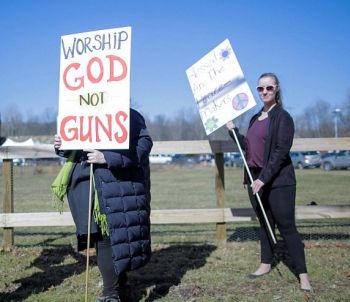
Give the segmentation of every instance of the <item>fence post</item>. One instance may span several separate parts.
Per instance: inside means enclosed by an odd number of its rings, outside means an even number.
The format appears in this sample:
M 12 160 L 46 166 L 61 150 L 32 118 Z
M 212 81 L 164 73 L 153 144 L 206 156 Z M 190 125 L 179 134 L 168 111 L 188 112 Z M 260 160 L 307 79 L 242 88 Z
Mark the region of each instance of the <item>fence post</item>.
M 215 153 L 215 187 L 217 203 L 217 207 L 220 208 L 224 208 L 225 206 L 225 193 L 224 172 L 224 157 L 222 152 L 220 153 Z M 218 241 L 222 242 L 226 242 L 226 223 L 217 223 L 216 226 L 216 236 Z
M 13 213 L 14 211 L 13 194 L 13 160 L 11 159 L 4 159 L 3 162 L 3 166 L 4 188 L 4 192 L 3 209 L 4 213 Z M 5 250 L 9 250 L 13 247 L 14 241 L 14 229 L 12 228 L 6 228 L 5 226 L 3 233 L 3 247 Z

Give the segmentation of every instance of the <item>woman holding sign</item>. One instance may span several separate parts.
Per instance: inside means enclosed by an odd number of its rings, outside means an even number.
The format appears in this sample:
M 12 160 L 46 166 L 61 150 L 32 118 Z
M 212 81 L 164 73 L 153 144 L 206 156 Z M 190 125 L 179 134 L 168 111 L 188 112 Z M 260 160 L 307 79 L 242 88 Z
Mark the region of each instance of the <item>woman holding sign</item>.
M 65 150 L 59 150 L 62 142 L 60 137 L 56 136 L 54 146 L 57 154 L 69 158 L 72 162 L 68 184 L 67 195 L 70 208 L 76 226 L 78 243 L 78 250 L 86 249 L 87 245 L 86 238 L 88 228 L 89 176 L 90 164 L 93 164 L 94 196 L 94 217 L 91 221 L 91 238 L 96 250 L 97 264 L 103 278 L 103 294 L 96 301 L 106 301 L 111 302 L 120 301 L 121 290 L 126 284 L 126 272 L 140 268 L 149 261 L 151 254 L 150 227 L 150 180 L 149 155 L 153 144 L 145 124 L 144 119 L 136 110 L 130 109 L 130 145 L 128 150 L 77 150 L 73 151 Z
M 299 278 L 301 290 L 309 292 L 312 290 L 307 273 L 304 250 L 304 246 L 295 225 L 295 210 L 296 182 L 294 170 L 289 154 L 293 142 L 294 132 L 294 124 L 292 118 L 283 108 L 279 81 L 276 75 L 272 73 L 265 73 L 260 76 L 257 88 L 263 107 L 260 112 L 254 115 L 250 121 L 248 130 L 245 137 L 239 133 L 232 122 L 227 123 L 230 135 L 234 139 L 234 130 L 242 148 L 246 153 L 246 161 L 254 181 L 248 187 L 249 197 L 260 223 L 261 262 L 259 268 L 248 276 L 251 280 L 268 274 L 272 269 L 271 265 L 273 260 L 273 243 L 255 194 L 259 194 L 270 225 L 273 231 L 277 226 L 293 262 L 293 266 Z M 245 173 L 245 183 L 248 183 L 248 178 Z

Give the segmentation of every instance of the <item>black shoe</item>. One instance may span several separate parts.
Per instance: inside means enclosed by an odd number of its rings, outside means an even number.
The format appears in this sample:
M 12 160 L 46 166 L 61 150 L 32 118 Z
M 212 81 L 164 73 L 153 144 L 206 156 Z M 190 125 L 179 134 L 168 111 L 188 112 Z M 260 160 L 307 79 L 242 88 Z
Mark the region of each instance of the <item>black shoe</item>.
M 314 289 L 312 287 L 308 289 L 306 288 L 300 288 L 301 291 L 307 293 L 311 293 L 309 294 L 314 293 Z
M 253 280 L 268 274 L 272 271 L 271 270 L 267 272 L 262 274 L 256 274 L 252 273 L 247 276 L 247 278 Z
M 125 284 L 119 287 L 119 296 L 121 301 L 126 302 L 136 302 L 138 301 L 135 296 L 131 287 L 129 284 Z
M 120 297 L 119 299 L 119 295 L 114 295 L 112 296 L 106 296 L 98 297 L 96 300 L 96 302 L 121 302 Z

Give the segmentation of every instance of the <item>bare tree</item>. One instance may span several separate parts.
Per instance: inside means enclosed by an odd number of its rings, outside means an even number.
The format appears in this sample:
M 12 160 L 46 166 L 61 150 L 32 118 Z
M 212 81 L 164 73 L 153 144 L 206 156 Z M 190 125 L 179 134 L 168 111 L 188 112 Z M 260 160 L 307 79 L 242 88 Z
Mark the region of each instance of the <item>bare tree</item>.
M 340 121 L 339 126 L 339 136 L 348 137 L 350 136 L 350 94 L 349 92 L 347 99 L 342 106 L 341 112 L 339 120 Z
M 28 136 L 49 135 L 53 135 L 56 131 L 56 111 L 49 108 L 46 108 L 43 112 L 39 114 L 27 113 L 27 119 L 25 120 L 22 115 L 20 111 L 16 105 L 11 105 L 5 109 L 2 113 L 3 124 L 2 129 L 2 135 L 9 136 Z
M 21 113 L 18 108 L 16 104 L 12 104 L 5 109 L 2 115 L 3 123 L 3 128 L 2 130 L 5 136 L 17 136 L 22 135 L 24 126 L 23 118 Z
M 163 114 L 156 115 L 153 119 L 145 116 L 147 126 L 153 139 L 157 141 L 176 140 L 230 140 L 226 127 L 224 126 L 207 136 L 199 114 L 197 110 L 190 108 L 182 108 L 170 117 Z M 23 136 L 46 135 L 53 135 L 56 131 L 56 121 L 57 111 L 50 108 L 46 108 L 40 113 L 27 113 L 27 118 L 25 121 L 20 111 L 16 105 L 10 105 L 1 113 L 2 123 L 2 136 Z M 334 119 L 332 113 L 334 108 L 327 102 L 319 99 L 314 105 L 307 107 L 301 115 L 295 117 L 296 137 L 334 137 Z M 350 92 L 347 99 L 341 106 L 341 115 L 338 122 L 338 136 L 350 136 Z M 241 133 L 245 134 L 247 130 L 250 118 L 261 108 L 256 108 L 245 113 L 236 118 L 234 122 L 239 129 Z
M 314 105 L 307 107 L 301 115 L 296 117 L 295 119 L 296 137 L 332 137 L 333 126 L 332 117 L 332 111 L 329 103 L 319 100 Z

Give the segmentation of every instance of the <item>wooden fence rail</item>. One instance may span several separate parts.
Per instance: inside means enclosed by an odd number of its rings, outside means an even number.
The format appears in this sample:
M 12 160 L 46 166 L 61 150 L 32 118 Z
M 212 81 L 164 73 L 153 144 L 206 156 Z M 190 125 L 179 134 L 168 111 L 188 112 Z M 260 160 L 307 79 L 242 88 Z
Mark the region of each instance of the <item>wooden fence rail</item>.
M 153 210 L 151 214 L 151 223 L 155 225 L 164 224 L 195 224 L 218 223 L 223 223 L 249 221 L 256 220 L 255 212 L 250 208 L 241 208 L 237 209 L 225 208 L 212 208 L 210 209 L 177 209 Z M 31 213 L 20 213 L 0 214 L 0 227 L 5 228 L 55 226 L 73 226 L 74 222 L 70 212 L 63 212 L 62 214 L 55 212 L 35 212 Z M 350 205 L 334 205 L 330 206 L 296 206 L 296 219 L 314 219 L 337 218 L 350 218 Z
M 251 216 L 238 215 L 239 211 L 225 208 L 225 201 L 224 162 L 223 153 L 228 152 L 237 151 L 237 148 L 231 139 L 226 141 L 165 141 L 155 142 L 152 150 L 152 154 L 193 154 L 212 153 L 215 157 L 215 175 L 216 209 L 210 209 L 152 210 L 151 221 L 154 224 L 191 223 L 216 223 L 217 235 L 217 240 L 226 241 L 226 222 L 250 220 Z M 55 226 L 74 225 L 69 212 L 63 213 L 63 216 L 56 213 L 13 213 L 14 209 L 13 174 L 13 159 L 18 158 L 52 158 L 56 157 L 51 144 L 40 144 L 33 146 L 16 146 L 0 147 L 0 157 L 3 161 L 4 191 L 3 210 L 3 214 L 0 214 L 0 227 L 4 228 L 3 237 L 3 244 L 4 248 L 11 248 L 14 242 L 13 233 L 13 227 L 44 226 Z M 320 151 L 337 150 L 350 150 L 350 137 L 344 138 L 300 138 L 295 139 L 291 150 L 300 151 L 309 151 L 316 150 Z M 327 208 L 316 206 L 318 207 L 297 207 L 297 218 L 303 219 L 308 218 L 335 218 L 350 217 L 350 207 L 339 207 Z

